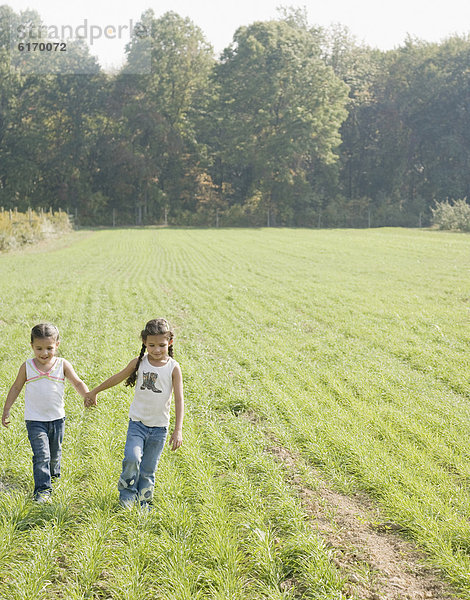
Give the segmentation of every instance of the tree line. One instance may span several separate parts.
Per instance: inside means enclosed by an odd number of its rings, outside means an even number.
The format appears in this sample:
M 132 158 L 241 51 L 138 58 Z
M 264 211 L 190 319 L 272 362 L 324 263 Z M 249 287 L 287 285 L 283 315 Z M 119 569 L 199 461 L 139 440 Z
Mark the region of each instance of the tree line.
M 6 5 L 0 7 L 0 206 L 22 210 L 45 206 L 66 209 L 83 224 L 109 225 L 166 223 L 175 225 L 357 227 L 389 225 L 416 226 L 429 224 L 435 202 L 470 197 L 470 37 L 455 35 L 437 44 L 409 38 L 395 50 L 382 51 L 360 44 L 342 25 L 327 29 L 310 25 L 303 10 L 282 9 L 278 19 L 240 27 L 223 53 L 217 58 L 198 25 L 170 11 L 157 19 L 151 9 L 143 13 L 139 24 L 150 34 L 145 38 L 135 33 L 126 48 L 126 63 L 117 73 L 104 73 L 84 42 L 71 43 L 66 56 L 71 71 L 41 72 L 41 61 L 57 60 L 51 53 L 37 53 L 34 72 L 12 56 L 9 33 L 14 23 L 42 23 L 36 11 L 15 12 Z M 150 69 L 140 68 L 148 57 Z

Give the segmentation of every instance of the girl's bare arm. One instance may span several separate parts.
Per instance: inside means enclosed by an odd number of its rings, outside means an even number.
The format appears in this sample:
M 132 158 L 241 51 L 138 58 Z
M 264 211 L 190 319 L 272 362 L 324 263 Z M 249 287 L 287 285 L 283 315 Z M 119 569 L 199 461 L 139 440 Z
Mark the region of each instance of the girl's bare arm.
M 169 441 L 172 450 L 175 450 L 181 446 L 183 441 L 182 434 L 182 429 L 184 414 L 184 404 L 183 381 L 181 369 L 177 364 L 173 370 L 172 377 L 175 406 L 175 426 Z
M 9 421 L 10 411 L 11 407 L 18 397 L 26 381 L 26 365 L 27 364 L 23 363 L 20 368 L 17 376 L 7 395 L 3 411 L 2 418 L 2 422 L 3 426 L 8 427 L 10 420 Z
M 64 373 L 65 377 L 69 380 L 77 392 L 84 398 L 89 391 L 87 386 L 78 376 L 72 366 L 68 361 L 64 359 Z
M 96 405 L 96 398 L 97 394 L 105 390 L 117 385 L 129 377 L 135 369 L 137 362 L 138 358 L 135 358 L 123 369 L 119 372 L 113 375 L 103 382 L 94 388 L 86 394 L 86 399 L 89 403 L 88 405 L 92 404 Z

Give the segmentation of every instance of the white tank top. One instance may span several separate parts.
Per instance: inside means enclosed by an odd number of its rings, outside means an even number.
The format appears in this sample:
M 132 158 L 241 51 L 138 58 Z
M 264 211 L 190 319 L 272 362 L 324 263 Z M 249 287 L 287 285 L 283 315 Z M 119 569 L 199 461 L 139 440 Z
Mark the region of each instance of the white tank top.
M 46 421 L 51 421 L 65 417 L 64 400 L 64 378 L 63 358 L 56 357 L 55 361 L 51 369 L 47 372 L 42 372 L 36 365 L 33 359 L 26 359 L 25 414 L 25 420 Z
M 129 418 L 134 421 L 139 421 L 149 427 L 167 427 L 169 422 L 170 408 L 172 392 L 172 374 L 173 370 L 178 363 L 171 356 L 165 366 L 157 367 L 151 365 L 146 354 L 143 358 L 138 370 L 137 375 L 134 398 L 129 410 Z

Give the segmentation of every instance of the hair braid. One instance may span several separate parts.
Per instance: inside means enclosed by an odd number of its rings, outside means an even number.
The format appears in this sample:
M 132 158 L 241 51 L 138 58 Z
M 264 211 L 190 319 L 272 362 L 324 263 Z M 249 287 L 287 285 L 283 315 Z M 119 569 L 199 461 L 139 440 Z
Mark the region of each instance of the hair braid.
M 126 386 L 131 386 L 131 387 L 135 386 L 137 377 L 137 372 L 141 362 L 146 350 L 146 346 L 143 342 L 141 349 L 135 368 L 133 372 L 126 380 L 125 383 Z
M 126 379 L 125 384 L 127 386 L 135 386 L 137 377 L 137 372 L 146 351 L 146 340 L 149 335 L 165 335 L 170 343 L 168 347 L 168 353 L 170 357 L 173 357 L 173 345 L 172 343 L 174 335 L 167 320 L 163 318 L 156 319 L 153 319 L 147 322 L 145 329 L 141 331 L 142 347 L 136 365 L 134 372 Z

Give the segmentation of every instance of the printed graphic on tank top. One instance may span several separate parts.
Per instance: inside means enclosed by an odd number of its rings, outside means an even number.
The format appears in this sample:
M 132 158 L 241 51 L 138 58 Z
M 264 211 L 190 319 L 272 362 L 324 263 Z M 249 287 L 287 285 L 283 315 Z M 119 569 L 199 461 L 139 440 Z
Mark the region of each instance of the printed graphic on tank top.
M 150 372 L 143 372 L 143 381 L 140 387 L 141 390 L 148 389 L 155 393 L 161 393 L 164 391 L 158 388 L 157 385 L 158 373 Z
M 147 353 L 142 360 L 137 373 L 137 377 L 134 398 L 129 410 L 129 418 L 133 421 L 139 421 L 148 427 L 168 427 L 172 392 L 172 376 L 173 370 L 178 363 L 170 356 L 166 364 L 158 367 L 151 364 L 148 359 Z

